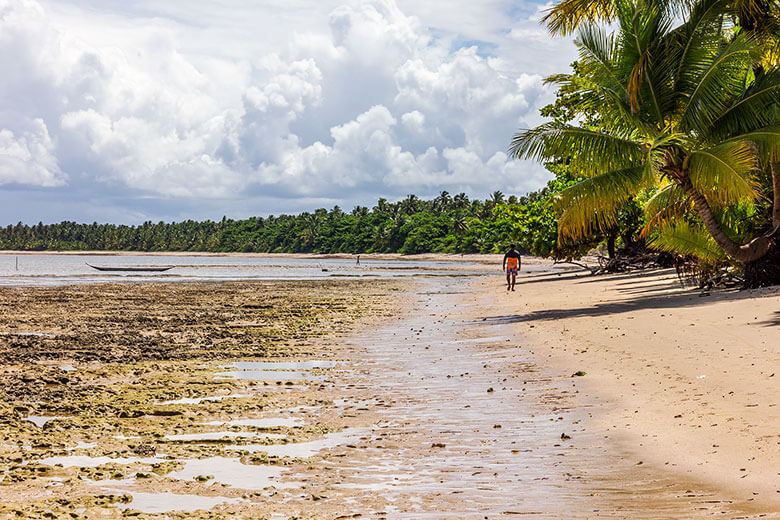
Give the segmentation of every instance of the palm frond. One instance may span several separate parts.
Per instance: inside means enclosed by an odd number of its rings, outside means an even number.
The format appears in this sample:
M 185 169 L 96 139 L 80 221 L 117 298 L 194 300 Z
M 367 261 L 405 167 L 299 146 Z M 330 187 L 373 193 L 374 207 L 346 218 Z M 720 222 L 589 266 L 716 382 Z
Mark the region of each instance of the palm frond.
M 661 53 L 657 52 L 659 44 L 663 42 L 670 29 L 672 20 L 659 2 L 628 2 L 621 4 L 617 16 L 620 22 L 617 32 L 617 40 L 620 51 L 619 68 L 628 79 L 627 91 L 631 104 L 632 113 L 638 113 L 641 107 L 646 108 L 651 117 L 659 127 L 663 125 L 665 112 L 664 101 L 669 98 L 668 68 L 658 66 L 663 62 Z
M 755 80 L 749 88 L 726 109 L 724 113 L 713 122 L 710 136 L 716 139 L 724 139 L 765 127 L 780 124 L 780 82 L 780 69 L 770 69 L 770 70 L 756 75 Z
M 729 43 L 709 52 L 705 47 L 691 59 L 682 72 L 678 87 L 682 96 L 686 98 L 680 117 L 680 124 L 683 129 L 700 134 L 706 135 L 714 122 L 725 113 L 732 104 L 733 100 L 741 95 L 745 87 L 746 75 L 751 72 L 751 65 L 758 48 L 755 39 L 739 34 Z
M 649 244 L 652 248 L 682 255 L 693 255 L 709 263 L 718 263 L 727 259 L 726 255 L 711 236 L 701 227 L 691 225 L 684 221 L 678 221 L 662 227 L 655 236 L 650 239 Z
M 689 155 L 688 164 L 691 181 L 694 187 L 710 201 L 720 204 L 733 204 L 745 200 L 754 200 L 760 196 L 754 175 L 759 166 L 758 150 L 754 144 L 745 140 L 737 140 L 706 149 L 694 151 Z
M 577 100 L 576 107 L 578 112 L 596 114 L 609 114 L 599 122 L 600 127 L 608 133 L 617 134 L 625 134 L 637 129 L 642 136 L 653 138 L 658 134 L 655 127 L 647 124 L 636 114 L 631 113 L 626 89 L 611 78 L 605 83 L 581 72 L 581 75 L 563 74 L 551 76 L 545 79 L 545 83 L 558 85 L 559 92 L 564 92 L 568 95 L 575 96 Z
M 639 235 L 644 238 L 648 237 L 651 231 L 671 224 L 683 218 L 690 210 L 692 205 L 681 188 L 674 183 L 669 183 L 656 192 L 646 203 L 644 209 L 646 223 Z
M 687 68 L 701 61 L 714 47 L 720 43 L 722 38 L 721 29 L 723 21 L 722 17 L 727 1 L 723 0 L 700 0 L 695 2 L 685 23 L 672 31 L 668 43 L 668 55 L 676 65 L 674 78 L 681 78 Z
M 540 22 L 546 24 L 551 33 L 561 35 L 570 34 L 581 25 L 594 23 L 599 21 L 610 22 L 614 15 L 614 0 L 563 0 L 548 10 Z
M 743 141 L 751 142 L 756 148 L 759 156 L 764 163 L 773 162 L 780 162 L 780 126 L 773 126 L 742 134 L 725 142 L 727 144 Z
M 598 172 L 620 169 L 635 165 L 642 160 L 642 147 L 629 136 L 618 136 L 554 122 L 515 134 L 509 147 L 509 155 L 515 158 L 534 159 L 541 161 L 570 160 L 580 175 L 591 175 Z
M 619 50 L 613 36 L 600 28 L 593 26 L 586 26 L 579 29 L 575 44 L 577 45 L 579 58 L 578 62 L 580 74 L 593 83 L 616 90 L 624 90 L 627 86 L 625 80 L 615 68 L 615 57 Z
M 558 224 L 559 237 L 577 239 L 586 235 L 594 229 L 606 230 L 615 224 L 615 211 L 618 205 L 637 193 L 645 184 L 644 166 L 636 167 L 608 172 L 585 179 L 557 194 L 554 200 L 555 207 L 562 212 Z

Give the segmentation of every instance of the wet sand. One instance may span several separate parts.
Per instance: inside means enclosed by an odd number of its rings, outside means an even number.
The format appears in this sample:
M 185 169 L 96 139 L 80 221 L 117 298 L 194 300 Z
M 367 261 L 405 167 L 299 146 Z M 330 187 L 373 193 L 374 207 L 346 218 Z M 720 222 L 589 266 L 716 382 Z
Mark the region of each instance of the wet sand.
M 316 321 L 294 311 L 304 291 L 260 309 L 287 308 L 269 321 L 289 324 L 265 349 L 253 348 L 267 331 L 234 312 L 259 299 L 253 292 L 223 291 L 220 319 L 213 316 L 204 344 L 222 342 L 229 347 L 223 357 L 210 348 L 174 349 L 169 359 L 141 358 L 124 367 L 106 348 L 98 359 L 57 356 L 50 348 L 46 363 L 36 362 L 32 378 L 45 378 L 44 391 L 68 385 L 91 390 L 77 394 L 82 408 L 68 413 L 42 390 L 40 403 L 30 395 L 6 391 L 2 427 L 0 517 L 46 517 L 46 511 L 95 518 L 123 517 L 123 508 L 142 518 L 459 518 L 729 518 L 779 517 L 772 493 L 777 465 L 776 376 L 770 376 L 778 362 L 776 338 L 778 291 L 719 294 L 704 298 L 679 290 L 669 272 L 597 278 L 568 273 L 525 272 L 515 294 L 504 291 L 497 267 L 490 278 L 421 278 L 399 282 L 367 282 L 317 287 Z M 182 319 L 163 328 L 183 345 L 191 343 L 197 321 Z M 62 329 L 41 327 L 45 312 L 25 313 L 23 332 L 60 336 Z M 4 364 L 4 377 L 30 378 L 31 359 L 18 350 L 15 365 Z M 733 461 L 730 457 L 747 458 L 736 477 L 707 478 L 711 468 Z M 703 329 L 713 326 L 722 312 L 734 316 L 740 326 L 691 335 L 688 320 Z M 725 382 L 735 387 L 730 409 L 714 398 Z M 17 309 L 30 292 L 5 293 L 6 309 Z M 204 291 L 182 315 L 193 316 L 209 301 Z M 155 309 L 156 302 L 173 301 L 170 287 L 140 307 Z M 63 303 L 74 297 L 52 288 L 44 300 Z M 155 322 L 135 329 L 143 338 L 162 327 Z M 51 336 L 19 336 L 14 339 L 45 343 Z M 137 325 L 143 312 L 123 312 L 115 318 L 134 317 Z M 724 428 L 703 424 L 723 414 Z M 726 355 L 729 374 L 714 375 Z M 31 419 L 64 416 L 37 427 Z M 725 342 L 745 338 L 729 355 Z M 74 328 L 83 322 L 76 314 L 68 318 Z M 269 366 L 268 361 L 310 362 Z M 675 319 L 669 324 L 660 319 L 669 312 Z M 339 299 L 336 310 L 323 303 Z M 265 284 L 271 302 L 274 284 Z M 701 353 L 714 342 L 718 351 Z

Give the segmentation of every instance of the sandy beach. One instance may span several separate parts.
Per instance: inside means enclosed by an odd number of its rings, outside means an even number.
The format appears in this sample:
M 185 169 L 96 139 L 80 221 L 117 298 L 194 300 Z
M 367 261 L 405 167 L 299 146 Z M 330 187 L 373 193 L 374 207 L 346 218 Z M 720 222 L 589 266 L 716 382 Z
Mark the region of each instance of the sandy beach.
M 581 273 L 525 276 L 512 305 L 502 301 L 490 309 L 498 319 L 513 322 L 519 334 L 529 339 L 535 348 L 537 363 L 547 363 L 565 373 L 586 372 L 578 381 L 578 403 L 594 405 L 592 425 L 638 462 L 649 464 L 683 483 L 689 480 L 714 487 L 731 500 L 754 504 L 759 511 L 779 513 L 780 505 L 780 347 L 780 288 L 713 292 L 704 296 L 697 290 L 681 288 L 673 270 L 593 277 Z M 496 290 L 488 282 L 483 290 Z
M 674 272 L 663 270 L 598 277 L 527 258 L 515 292 L 505 291 L 499 257 L 484 256 L 485 276 L 419 276 L 404 280 L 329 281 L 268 283 L 99 285 L 2 290 L 3 418 L 0 434 L 0 518 L 75 515 L 87 518 L 119 518 L 129 514 L 143 518 L 501 518 L 522 515 L 535 518 L 780 518 L 778 383 L 780 289 L 701 293 L 681 287 Z

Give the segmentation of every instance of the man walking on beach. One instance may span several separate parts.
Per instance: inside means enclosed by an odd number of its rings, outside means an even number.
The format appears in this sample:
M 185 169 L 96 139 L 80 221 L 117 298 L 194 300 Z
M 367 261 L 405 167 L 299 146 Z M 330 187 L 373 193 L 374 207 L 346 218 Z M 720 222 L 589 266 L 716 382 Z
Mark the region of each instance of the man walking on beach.
M 502 264 L 502 270 L 506 270 L 507 290 L 515 291 L 515 286 L 516 276 L 519 271 L 521 264 L 521 254 L 516 250 L 516 246 L 513 242 L 510 246 L 509 250 L 505 253 Z

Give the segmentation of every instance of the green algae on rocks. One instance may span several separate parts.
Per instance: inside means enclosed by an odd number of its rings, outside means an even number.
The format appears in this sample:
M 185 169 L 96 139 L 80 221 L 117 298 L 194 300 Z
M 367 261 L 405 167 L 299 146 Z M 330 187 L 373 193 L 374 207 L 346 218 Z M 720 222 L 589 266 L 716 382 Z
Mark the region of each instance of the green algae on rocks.
M 402 282 L 390 280 L 329 280 L 306 282 L 259 282 L 110 284 L 44 288 L 0 288 L 0 494 L 0 518 L 122 518 L 128 515 L 143 518 L 221 518 L 220 506 L 208 511 L 154 515 L 132 510 L 132 497 L 122 490 L 107 492 L 105 487 L 130 479 L 140 492 L 226 497 L 253 501 L 258 494 L 227 486 L 208 478 L 183 481 L 171 477 L 187 460 L 229 457 L 248 465 L 288 466 L 296 460 L 241 451 L 241 445 L 303 442 L 332 431 L 324 424 L 308 424 L 261 427 L 241 423 L 231 424 L 232 419 L 279 413 L 296 406 L 316 406 L 324 400 L 317 387 L 278 382 L 217 378 L 225 362 L 253 360 L 295 360 L 328 355 L 326 344 L 351 331 L 361 320 L 392 315 L 393 301 Z M 208 438 L 197 440 L 170 436 L 204 433 Z M 230 433 L 223 442 L 218 432 Z

